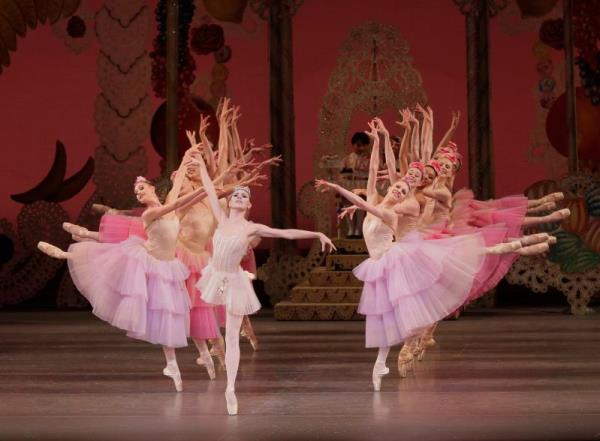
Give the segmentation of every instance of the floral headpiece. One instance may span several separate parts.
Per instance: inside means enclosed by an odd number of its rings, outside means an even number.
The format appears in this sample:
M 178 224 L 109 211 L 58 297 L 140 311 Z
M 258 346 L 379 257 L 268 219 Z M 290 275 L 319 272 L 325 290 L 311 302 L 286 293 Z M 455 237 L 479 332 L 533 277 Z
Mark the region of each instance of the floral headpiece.
M 151 185 L 153 185 L 151 181 L 149 181 L 146 177 L 142 176 L 137 176 L 135 180 L 134 185 L 136 185 L 140 183 L 145 183 Z
M 439 161 L 434 159 L 431 159 L 427 164 L 427 166 L 431 167 L 435 172 L 438 177 L 442 172 L 442 167 Z
M 425 166 L 422 162 L 416 161 L 415 162 L 411 162 L 408 167 L 409 169 L 412 168 L 418 169 L 421 173 L 422 174 L 423 174 L 425 170 Z

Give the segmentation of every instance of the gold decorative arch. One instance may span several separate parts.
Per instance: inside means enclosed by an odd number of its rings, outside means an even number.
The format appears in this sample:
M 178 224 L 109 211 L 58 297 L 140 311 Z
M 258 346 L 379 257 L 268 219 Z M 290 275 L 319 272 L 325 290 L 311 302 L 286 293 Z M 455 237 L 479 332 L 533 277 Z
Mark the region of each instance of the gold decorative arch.
M 336 68 L 330 76 L 328 89 L 319 114 L 319 144 L 313 156 L 314 176 L 321 177 L 327 172 L 318 165 L 324 155 L 344 155 L 348 133 L 353 114 L 358 111 L 374 116 L 383 114 L 386 110 L 413 107 L 418 103 L 426 104 L 427 98 L 422 86 L 421 74 L 412 66 L 412 59 L 409 54 L 409 46 L 396 27 L 373 22 L 367 22 L 350 30 L 349 36 L 342 45 Z M 306 279 L 312 269 L 324 262 L 319 243 L 315 242 L 306 257 L 296 255 L 272 256 L 259 270 L 259 278 L 265 282 L 265 289 L 273 305 L 286 297 L 293 286 Z M 311 181 L 303 185 L 297 196 L 299 211 L 314 222 L 315 229 L 332 236 L 332 211 L 334 200 L 331 195 L 316 194 Z

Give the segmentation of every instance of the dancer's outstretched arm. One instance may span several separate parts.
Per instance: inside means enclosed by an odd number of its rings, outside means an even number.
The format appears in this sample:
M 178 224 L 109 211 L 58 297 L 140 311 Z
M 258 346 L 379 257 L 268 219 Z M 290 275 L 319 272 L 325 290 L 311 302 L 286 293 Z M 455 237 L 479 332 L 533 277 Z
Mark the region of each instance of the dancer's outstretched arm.
M 336 184 L 320 179 L 315 180 L 315 185 L 317 189 L 331 189 L 335 191 L 345 198 L 357 207 L 364 210 L 381 219 L 388 225 L 395 225 L 397 220 L 397 216 L 393 211 L 382 208 L 364 200 L 350 191 Z
M 289 240 L 310 239 L 318 239 L 320 240 L 323 252 L 336 249 L 331 240 L 323 233 L 297 229 L 277 229 L 261 224 L 254 224 L 253 222 L 251 231 L 248 235 L 253 236 L 272 238 L 277 238 Z

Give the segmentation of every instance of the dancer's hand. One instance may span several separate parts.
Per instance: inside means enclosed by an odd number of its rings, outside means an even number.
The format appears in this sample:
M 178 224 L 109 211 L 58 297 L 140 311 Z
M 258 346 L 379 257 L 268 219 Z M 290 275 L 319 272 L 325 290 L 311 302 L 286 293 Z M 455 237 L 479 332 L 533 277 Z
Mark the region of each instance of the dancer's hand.
M 335 184 L 332 183 L 322 179 L 315 179 L 315 188 L 317 191 L 324 192 L 335 188 Z
M 386 170 L 379 170 L 378 173 L 376 180 L 377 182 L 386 181 L 390 179 L 389 172 Z
M 409 129 L 410 127 L 411 112 L 407 109 L 401 109 L 399 112 L 401 117 L 401 121 L 396 121 L 395 123 L 402 127 L 406 128 L 404 129 Z
M 115 212 L 115 210 L 108 206 L 103 204 L 96 204 L 96 203 L 92 205 L 91 209 L 97 213 L 104 214 L 111 214 L 111 212 Z
M 211 116 L 202 114 L 200 116 L 200 123 L 198 133 L 202 135 L 206 133 L 207 128 L 211 125 L 210 124 L 209 120 Z
M 368 123 L 370 130 L 365 132 L 368 136 L 374 140 L 375 139 L 378 137 L 378 131 L 375 120 L 373 120 Z
M 350 220 L 352 220 L 356 211 L 359 208 L 357 207 L 353 205 L 354 206 L 346 207 L 342 208 L 342 209 L 339 214 L 338 217 L 339 220 L 343 220 L 344 217 L 348 216 Z
M 191 148 L 188 150 L 190 150 L 194 149 L 199 150 L 199 144 L 197 140 L 196 133 L 195 131 L 186 130 L 186 135 L 190 144 Z
M 461 115 L 460 111 L 457 111 L 452 113 L 451 127 L 452 129 L 456 129 L 458 126 L 460 119 L 460 115 Z
M 376 122 L 376 126 L 378 130 L 379 133 L 389 136 L 389 132 L 385 126 L 382 120 L 378 117 L 374 118 L 374 120 Z
M 321 247 L 322 252 L 329 252 L 337 250 L 336 248 L 330 239 L 325 234 L 321 233 L 319 233 L 319 239 L 321 243 Z

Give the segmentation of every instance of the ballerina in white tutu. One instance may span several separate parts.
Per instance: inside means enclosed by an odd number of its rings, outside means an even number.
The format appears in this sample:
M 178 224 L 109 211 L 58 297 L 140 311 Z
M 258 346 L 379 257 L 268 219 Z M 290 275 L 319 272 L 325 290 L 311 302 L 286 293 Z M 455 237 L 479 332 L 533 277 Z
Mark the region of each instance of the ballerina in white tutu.
M 237 415 L 238 407 L 235 391 L 235 382 L 240 360 L 239 339 L 240 329 L 244 316 L 257 312 L 261 306 L 248 277 L 240 265 L 252 240 L 258 237 L 280 238 L 289 240 L 306 239 L 319 239 L 324 252 L 335 248 L 329 238 L 322 233 L 295 229 L 276 229 L 246 220 L 246 214 L 251 207 L 249 186 L 240 186 L 235 189 L 228 202 L 229 214 L 224 210 L 220 203 L 203 159 L 199 157 L 197 161 L 200 168 L 200 175 L 212 210 L 218 225 L 213 237 L 213 252 L 207 266 L 203 269 L 201 278 L 197 286 L 202 294 L 202 299 L 209 304 L 225 305 L 227 311 L 225 340 L 226 344 L 225 360 L 227 377 L 227 385 L 225 396 L 229 415 Z

